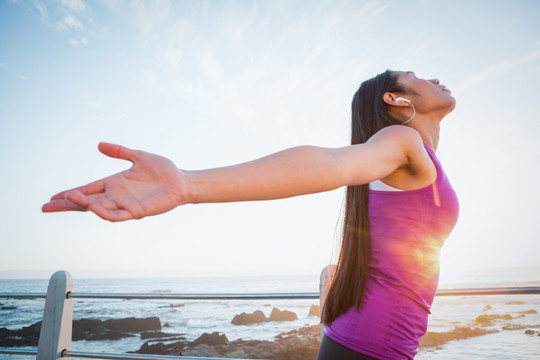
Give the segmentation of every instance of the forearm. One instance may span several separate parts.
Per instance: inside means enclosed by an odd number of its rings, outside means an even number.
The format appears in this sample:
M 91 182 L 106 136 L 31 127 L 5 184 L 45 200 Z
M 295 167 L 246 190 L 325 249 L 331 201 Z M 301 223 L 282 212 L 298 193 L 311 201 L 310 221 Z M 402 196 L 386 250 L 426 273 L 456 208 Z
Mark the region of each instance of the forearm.
M 249 162 L 232 166 L 198 171 L 184 171 L 184 180 L 187 193 L 187 203 L 201 203 L 224 202 L 277 199 L 331 190 L 344 185 L 343 173 L 335 156 L 336 149 L 331 149 L 308 146 L 302 146 L 289 149 Z

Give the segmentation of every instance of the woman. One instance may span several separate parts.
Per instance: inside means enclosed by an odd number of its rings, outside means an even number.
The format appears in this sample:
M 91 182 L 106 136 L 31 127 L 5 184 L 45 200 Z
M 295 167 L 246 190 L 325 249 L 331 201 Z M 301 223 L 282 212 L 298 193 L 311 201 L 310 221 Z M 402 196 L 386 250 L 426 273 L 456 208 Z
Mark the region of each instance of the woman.
M 108 221 L 123 221 L 163 213 L 183 204 L 276 199 L 325 191 L 348 186 L 341 252 L 336 271 L 322 314 L 325 332 L 319 353 L 319 360 L 338 359 L 412 359 L 416 353 L 419 342 L 427 327 L 427 319 L 438 281 L 438 254 L 443 242 L 457 221 L 458 204 L 455 194 L 434 154 L 439 140 L 440 121 L 456 106 L 450 91 L 436 80 L 418 79 L 413 72 L 395 72 L 387 71 L 363 83 L 354 97 L 352 107 L 352 145 L 340 148 L 296 147 L 247 163 L 221 168 L 198 171 L 181 171 L 169 160 L 159 156 L 106 143 L 99 143 L 99 150 L 107 156 L 131 161 L 134 165 L 130 169 L 93 183 L 57 194 L 43 208 L 44 212 L 67 211 L 91 211 Z

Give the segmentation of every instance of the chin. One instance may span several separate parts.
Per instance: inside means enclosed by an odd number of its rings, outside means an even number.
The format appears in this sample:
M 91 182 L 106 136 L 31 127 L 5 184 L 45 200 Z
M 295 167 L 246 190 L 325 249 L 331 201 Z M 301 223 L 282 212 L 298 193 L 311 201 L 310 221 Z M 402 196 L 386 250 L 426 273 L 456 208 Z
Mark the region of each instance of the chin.
M 456 101 L 452 96 L 452 100 L 453 100 L 449 105 L 448 109 L 447 114 L 451 113 L 455 108 L 456 106 Z
M 448 113 L 452 112 L 454 109 L 456 105 L 456 100 L 453 96 L 449 95 L 447 100 L 448 106 Z

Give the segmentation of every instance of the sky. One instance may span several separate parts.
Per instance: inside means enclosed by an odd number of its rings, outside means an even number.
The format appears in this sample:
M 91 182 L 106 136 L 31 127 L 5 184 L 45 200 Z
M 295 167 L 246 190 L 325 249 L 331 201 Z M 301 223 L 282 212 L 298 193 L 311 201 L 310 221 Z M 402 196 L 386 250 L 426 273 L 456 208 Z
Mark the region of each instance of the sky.
M 108 223 L 89 213 L 41 214 L 41 206 L 54 194 L 128 168 L 130 163 L 105 157 L 96 150 L 98 142 L 107 141 L 169 157 L 181 169 L 194 170 L 245 162 L 296 145 L 339 147 L 349 144 L 351 98 L 361 82 L 387 69 L 414 71 L 418 77 L 436 78 L 451 90 L 457 102 L 456 110 L 442 121 L 438 156 L 460 199 L 460 221 L 444 246 L 441 257 L 441 282 L 452 282 L 497 276 L 515 280 L 540 280 L 540 162 L 538 96 L 540 77 L 540 2 L 536 1 L 301 1 L 149 1 L 21 0 L 0 2 L 0 194 L 0 278 L 48 277 L 57 270 L 67 270 L 75 277 L 174 277 L 251 275 L 316 274 L 337 256 L 344 189 L 277 201 L 187 205 L 163 215 L 122 223 Z

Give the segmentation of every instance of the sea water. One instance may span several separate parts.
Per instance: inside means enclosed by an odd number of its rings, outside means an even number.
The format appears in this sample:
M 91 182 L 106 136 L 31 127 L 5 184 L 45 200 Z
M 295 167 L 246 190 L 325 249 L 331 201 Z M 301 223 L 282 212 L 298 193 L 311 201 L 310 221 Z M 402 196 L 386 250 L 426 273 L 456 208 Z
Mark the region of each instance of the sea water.
M 129 300 L 73 299 L 73 319 L 89 318 L 102 320 L 135 317 L 143 318 L 153 316 L 160 317 L 164 332 L 181 334 L 188 340 L 194 340 L 204 333 L 220 332 L 226 335 L 229 340 L 244 339 L 272 340 L 280 333 L 319 323 L 319 318 L 307 315 L 311 305 L 319 305 L 317 300 Z M 463 296 L 437 297 L 432 308 L 428 331 L 442 334 L 448 340 L 437 346 L 421 348 L 416 359 L 540 359 L 540 295 L 502 295 L 496 296 Z M 197 278 L 181 279 L 74 279 L 74 292 L 103 293 L 250 293 L 273 292 L 318 292 L 318 276 L 283 276 L 276 277 Z M 0 299 L 3 307 L 17 307 L 14 309 L 0 310 L 0 327 L 18 329 L 41 321 L 45 299 Z M 145 341 L 136 336 L 118 340 L 92 341 L 74 341 L 71 348 L 76 351 L 105 352 L 124 352 L 138 350 Z M 288 322 L 271 322 L 246 326 L 237 326 L 230 323 L 234 316 L 243 312 L 250 313 L 261 309 L 268 317 L 274 307 L 295 312 L 299 320 Z M 0 293 L 46 293 L 48 280 L 0 280 Z M 481 328 L 489 331 L 486 335 L 467 337 L 467 329 Z M 32 358 L 22 356 L 0 355 L 0 360 Z M 491 315 L 492 322 L 482 321 Z

